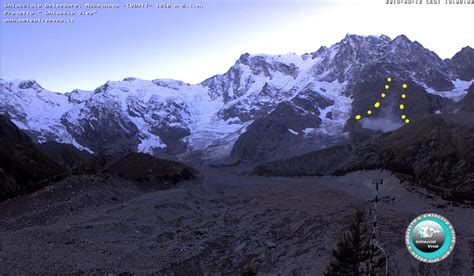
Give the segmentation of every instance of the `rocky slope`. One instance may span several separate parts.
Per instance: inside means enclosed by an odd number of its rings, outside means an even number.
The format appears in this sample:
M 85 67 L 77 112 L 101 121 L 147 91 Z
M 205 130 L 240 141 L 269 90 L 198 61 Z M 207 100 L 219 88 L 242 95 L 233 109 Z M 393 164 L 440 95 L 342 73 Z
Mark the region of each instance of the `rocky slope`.
M 104 170 L 105 173 L 121 177 L 126 179 L 133 180 L 152 185 L 161 189 L 168 188 L 183 180 L 191 180 L 196 179 L 198 173 L 196 170 L 181 163 L 172 161 L 159 159 L 147 154 L 139 153 L 131 153 L 122 159 L 112 164 Z
M 98 177 L 110 176 L 116 178 L 122 178 L 134 182 L 143 189 L 152 190 L 173 188 L 180 181 L 196 179 L 198 172 L 194 169 L 179 162 L 155 158 L 151 155 L 140 153 L 132 153 L 120 159 L 105 155 L 97 156 L 79 150 L 69 144 L 62 144 L 52 141 L 41 144 L 34 144 L 28 135 L 19 129 L 6 116 L 0 115 L 0 201 L 19 195 L 31 193 L 64 179 L 73 178 L 77 175 L 88 175 L 93 178 Z
M 214 160 L 230 157 L 234 161 L 258 162 L 282 158 L 347 142 L 364 140 L 385 129 L 380 129 L 379 125 L 389 125 L 391 131 L 403 125 L 396 108 L 400 100 L 401 84 L 408 83 L 409 95 L 406 100 L 406 113 L 413 119 L 436 113 L 464 97 L 468 86 L 473 82 L 473 49 L 465 47 L 451 59 L 441 60 L 437 55 L 402 35 L 392 39 L 385 36 L 366 36 L 349 35 L 331 47 L 321 47 L 318 51 L 302 55 L 257 55 L 243 54 L 227 72 L 212 77 L 195 86 L 173 80 L 159 80 L 147 81 L 128 77 L 122 81 L 110 81 L 93 91 L 76 90 L 63 94 L 50 92 L 34 81 L 0 81 L 0 112 L 11 114 L 13 122 L 28 133 L 34 142 L 54 141 L 71 144 L 79 149 L 94 153 L 122 157 L 131 152 L 142 152 L 165 158 L 184 159 L 189 157 Z M 360 121 L 353 120 L 356 115 L 365 114 L 384 89 L 387 77 L 391 77 L 394 81 L 380 108 L 372 116 Z
M 341 145 L 339 146 L 331 147 L 313 152 L 307 153 L 303 155 L 287 159 L 268 162 L 263 163 L 255 167 L 253 173 L 257 175 L 268 176 L 293 176 L 314 175 L 318 176 L 334 174 L 352 161 L 353 147 L 350 145 Z
M 377 238 L 389 257 L 389 275 L 449 275 L 470 276 L 474 271 L 474 229 L 472 225 L 473 209 L 454 205 L 435 196 L 428 195 L 421 189 L 407 190 L 408 183 L 404 183 L 388 172 L 371 171 L 351 173 L 345 176 L 305 177 L 298 178 L 245 176 L 211 170 L 204 173 L 204 182 L 191 182 L 179 188 L 162 191 L 145 191 L 132 182 L 121 179 L 87 176 L 72 177 L 31 195 L 0 203 L 0 274 L 105 274 L 212 275 L 243 275 L 244 271 L 267 275 L 322 275 L 330 259 L 331 250 L 346 230 L 356 208 L 364 207 L 370 210 L 374 192 L 373 178 L 383 178 L 384 182 L 379 191 Z M 423 264 L 409 254 L 403 241 L 404 233 L 410 221 L 417 215 L 435 211 L 449 219 L 456 231 L 457 241 L 453 252 L 447 259 L 435 264 Z
M 47 156 L 69 170 L 71 172 L 92 161 L 94 156 L 86 151 L 82 151 L 70 144 L 59 143 L 53 140 L 51 140 L 41 144 L 37 144 L 36 147 Z
M 385 169 L 411 176 L 414 182 L 448 198 L 460 201 L 467 200 L 472 201 L 474 194 L 474 114 L 470 109 L 474 89 L 473 85 L 464 99 L 458 103 L 456 111 L 451 114 L 430 115 L 421 118 L 394 131 L 383 134 L 369 141 L 352 146 L 348 145 L 324 149 L 289 159 L 261 164 L 255 168 L 254 173 L 262 175 L 282 175 L 286 176 L 301 175 L 313 175 L 336 174 L 352 171 L 368 169 Z
M 411 175 L 422 185 L 449 198 L 461 200 L 472 200 L 474 196 L 474 125 L 468 126 L 460 124 L 447 118 L 439 117 L 430 117 L 416 124 L 407 126 L 380 139 L 364 147 L 359 148 L 356 154 L 356 160 L 353 169 L 378 167 Z
M 468 81 L 474 79 L 474 68 L 472 65 L 474 62 L 474 49 L 469 46 L 465 47 L 450 60 L 447 60 L 447 63 L 451 70 L 457 74 L 461 80 Z
M 0 201 L 4 199 L 37 190 L 52 182 L 57 181 L 66 175 L 67 171 L 57 163 L 49 158 L 36 148 L 30 138 L 16 127 L 7 117 L 0 115 Z

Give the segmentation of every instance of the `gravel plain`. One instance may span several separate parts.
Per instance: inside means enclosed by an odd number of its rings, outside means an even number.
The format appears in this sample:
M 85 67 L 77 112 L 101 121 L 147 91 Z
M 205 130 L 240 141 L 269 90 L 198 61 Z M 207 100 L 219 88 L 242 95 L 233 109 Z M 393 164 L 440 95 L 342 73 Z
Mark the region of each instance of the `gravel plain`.
M 384 183 L 380 188 L 378 240 L 387 253 L 390 275 L 474 275 L 474 208 L 447 202 L 406 182 L 402 182 L 394 175 L 386 171 L 360 171 L 341 176 L 307 177 L 266 177 L 240 174 L 227 170 L 215 168 L 201 168 L 202 177 L 198 180 L 185 182 L 171 190 L 155 190 L 152 185 L 139 184 L 108 176 L 74 176 L 33 194 L 9 200 L 0 204 L 0 274 L 51 273 L 125 273 L 171 275 L 239 275 L 252 271 L 260 275 L 322 275 L 336 241 L 344 232 L 357 208 L 371 209 L 374 193 L 373 178 L 384 178 Z M 408 253 L 403 240 L 406 227 L 419 214 L 436 212 L 449 219 L 454 226 L 457 234 L 456 248 L 448 258 L 438 264 L 424 264 L 417 261 Z

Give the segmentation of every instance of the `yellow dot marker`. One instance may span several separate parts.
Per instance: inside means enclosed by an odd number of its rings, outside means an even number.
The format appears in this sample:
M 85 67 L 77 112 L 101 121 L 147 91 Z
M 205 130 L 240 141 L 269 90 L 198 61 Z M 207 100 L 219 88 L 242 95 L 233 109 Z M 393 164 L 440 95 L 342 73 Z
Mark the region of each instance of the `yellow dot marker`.
M 358 120 L 360 120 L 361 119 L 361 115 L 357 115 L 354 117 Z
M 402 119 L 406 119 L 406 115 L 402 115 L 401 117 Z
M 371 109 L 370 111 L 369 109 L 367 112 L 368 115 L 371 115 L 372 113 Z
M 407 84 L 403 84 L 402 86 L 405 90 L 407 88 Z
M 402 110 L 406 107 L 402 104 L 401 103 L 399 107 L 400 109 L 401 110 Z
M 406 98 L 406 94 L 403 94 L 402 93 L 401 98 L 405 99 Z
M 392 81 L 392 78 L 389 77 L 388 79 L 387 77 L 387 81 L 390 82 Z
M 381 97 L 384 98 L 386 97 L 386 94 L 385 93 L 381 93 Z
M 385 85 L 385 89 L 389 90 L 388 89 L 391 87 L 389 85 Z
M 404 121 L 408 124 L 410 121 L 411 120 L 407 119 Z
M 380 106 L 380 102 L 376 102 L 374 105 L 375 108 L 379 108 Z

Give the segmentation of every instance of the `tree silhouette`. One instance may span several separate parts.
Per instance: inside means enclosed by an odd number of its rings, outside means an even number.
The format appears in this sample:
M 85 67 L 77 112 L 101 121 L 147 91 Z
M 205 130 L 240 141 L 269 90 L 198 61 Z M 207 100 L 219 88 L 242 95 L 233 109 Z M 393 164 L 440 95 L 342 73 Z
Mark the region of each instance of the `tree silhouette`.
M 332 259 L 327 268 L 325 274 L 326 276 L 341 275 L 349 275 L 353 276 L 366 275 L 383 275 L 382 270 L 385 264 L 385 257 L 378 247 L 371 248 L 370 240 L 371 234 L 365 220 L 365 212 L 362 210 L 357 210 L 355 215 L 348 230 L 337 243 L 332 252 Z M 373 254 L 372 263 L 370 264 L 371 258 L 371 254 Z

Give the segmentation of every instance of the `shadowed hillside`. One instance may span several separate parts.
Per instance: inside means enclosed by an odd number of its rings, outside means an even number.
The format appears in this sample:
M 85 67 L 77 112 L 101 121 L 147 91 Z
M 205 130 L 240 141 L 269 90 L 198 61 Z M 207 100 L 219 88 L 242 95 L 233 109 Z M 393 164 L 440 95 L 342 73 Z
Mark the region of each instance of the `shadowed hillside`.
M 70 170 L 74 170 L 84 164 L 92 161 L 93 155 L 89 154 L 88 152 L 79 150 L 71 144 L 67 144 L 59 143 L 55 141 L 49 141 L 36 146 L 46 155 L 53 160 L 57 162 Z
M 254 173 L 261 175 L 271 175 L 284 176 L 338 174 L 353 171 L 371 169 L 386 169 L 411 176 L 414 182 L 448 198 L 458 200 L 472 200 L 474 193 L 474 127 L 473 114 L 470 110 L 470 103 L 474 94 L 474 88 L 471 87 L 467 96 L 459 104 L 460 108 L 452 114 L 427 116 L 417 119 L 397 130 L 386 134 L 381 134 L 373 140 L 353 146 L 341 146 L 326 149 L 281 161 L 275 161 L 262 164 L 256 167 Z
M 171 184 L 175 184 L 182 180 L 190 180 L 195 179 L 198 174 L 196 170 L 181 163 L 168 160 L 159 159 L 149 155 L 140 153 L 131 153 L 122 159 L 116 162 L 107 168 L 106 168 L 104 172 L 130 180 L 133 180 L 145 183 L 151 183 L 159 185 L 162 185 L 161 188 L 167 188 Z
M 0 115 L 0 200 L 40 189 L 51 181 L 58 180 L 66 175 L 67 171 L 57 163 L 49 158 L 37 149 L 28 136 L 17 128 L 6 116 Z

